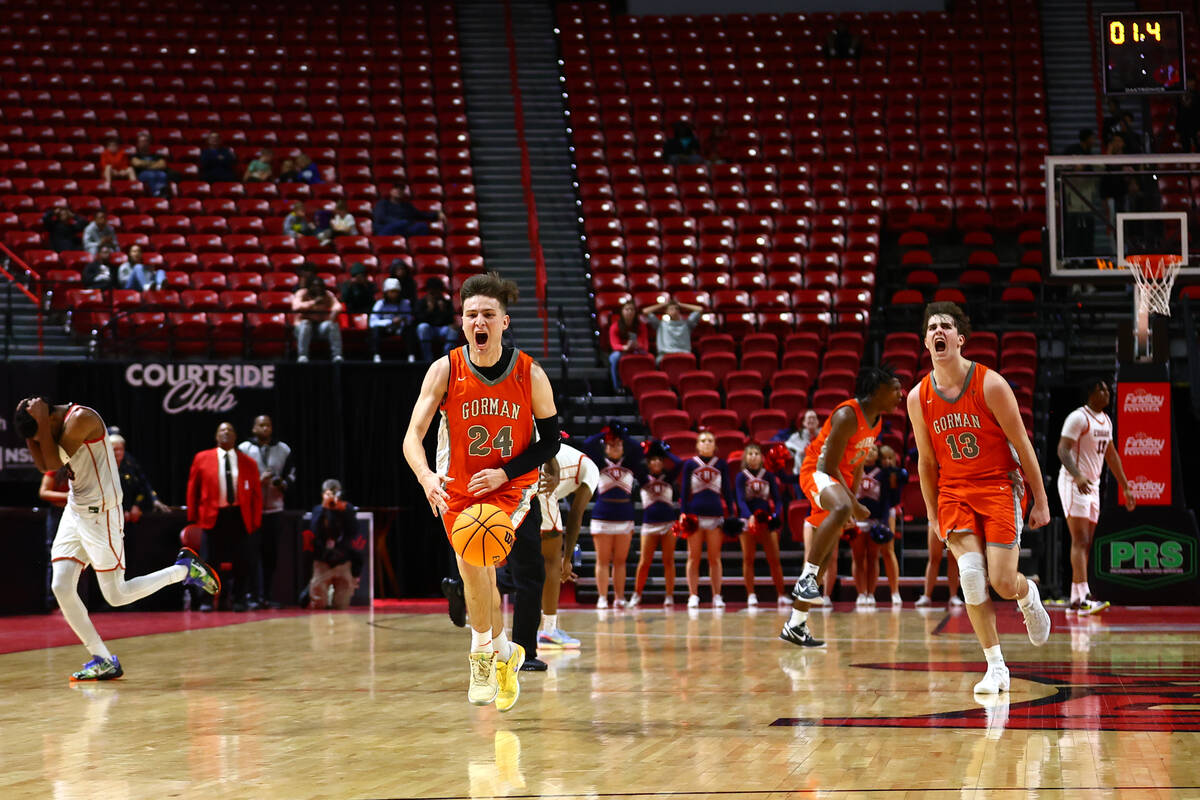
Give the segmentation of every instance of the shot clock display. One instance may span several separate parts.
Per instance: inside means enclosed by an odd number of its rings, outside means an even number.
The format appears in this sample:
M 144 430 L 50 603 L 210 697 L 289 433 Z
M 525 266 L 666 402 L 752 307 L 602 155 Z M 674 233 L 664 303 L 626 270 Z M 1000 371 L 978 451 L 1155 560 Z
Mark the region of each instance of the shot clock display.
M 1181 12 L 1157 12 L 1149 13 L 1102 14 L 1100 18 L 1100 37 L 1102 54 L 1104 89 L 1106 95 L 1155 94 L 1184 92 L 1186 84 L 1182 16 Z

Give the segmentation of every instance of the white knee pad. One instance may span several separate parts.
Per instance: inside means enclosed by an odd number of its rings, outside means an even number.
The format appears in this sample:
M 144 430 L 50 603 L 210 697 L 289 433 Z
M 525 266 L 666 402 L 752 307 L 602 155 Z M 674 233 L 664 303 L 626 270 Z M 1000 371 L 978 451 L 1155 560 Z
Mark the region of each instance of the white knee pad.
M 962 594 L 967 605 L 981 605 L 988 599 L 987 580 L 984 558 L 980 553 L 971 552 L 958 557 L 958 562 Z

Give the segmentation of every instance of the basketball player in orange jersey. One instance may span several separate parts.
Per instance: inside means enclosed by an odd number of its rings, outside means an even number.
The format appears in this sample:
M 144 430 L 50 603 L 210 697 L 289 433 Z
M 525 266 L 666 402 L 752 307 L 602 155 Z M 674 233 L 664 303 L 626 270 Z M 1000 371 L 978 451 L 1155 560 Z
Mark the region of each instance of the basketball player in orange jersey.
M 50 553 L 52 564 L 52 589 L 64 618 L 93 658 L 71 677 L 72 681 L 111 680 L 123 676 L 123 668 L 98 635 L 78 594 L 77 584 L 84 567 L 92 566 L 105 599 L 114 607 L 129 604 L 180 581 L 215 595 L 221 585 L 215 572 L 188 548 L 181 550 L 174 565 L 127 581 L 124 576 L 123 494 L 116 460 L 103 419 L 94 410 L 77 404 L 53 404 L 38 396 L 20 401 L 14 417 L 14 428 L 25 440 L 37 468 L 45 474 L 68 466 L 68 496 Z
M 805 553 L 806 563 L 792 591 L 794 600 L 792 615 L 780 633 L 780 638 L 798 645 L 812 647 L 824 644 L 812 637 L 807 628 L 808 608 L 821 602 L 817 580 L 820 568 L 852 518 L 867 519 L 870 511 L 855 499 L 865 460 L 881 428 L 881 416 L 895 409 L 903 396 L 900 381 L 887 366 L 865 368 L 859 372 L 856 396 L 838 405 L 807 449 L 800 473 L 799 484 L 812 506 L 812 513 L 807 521 L 815 528 L 811 551 Z
M 505 635 L 495 567 L 475 567 L 457 556 L 472 630 L 468 700 L 477 706 L 495 702 L 499 711 L 510 711 L 519 696 L 518 671 L 536 648 L 544 574 L 538 505 L 534 502 L 540 466 L 557 454 L 561 441 L 552 387 L 542 368 L 526 353 L 503 344 L 502 337 L 510 322 L 506 307 L 517 301 L 517 286 L 494 272 L 470 277 L 461 287 L 462 327 L 467 343 L 434 362 L 427 372 L 404 440 L 403 453 L 423 488 L 434 515 L 440 515 L 448 536 L 459 513 L 478 502 L 501 507 L 512 519 L 517 538 L 508 559 L 516 591 L 512 643 Z M 428 466 L 423 439 L 436 411 L 440 411 L 436 471 Z
M 919 474 L 930 525 L 953 552 L 959 564 L 960 584 L 970 619 L 988 663 L 986 674 L 974 687 L 975 692 L 992 695 L 1009 689 L 1009 673 L 1000 648 L 994 609 L 988 593 L 988 582 L 1002 598 L 1018 600 L 1032 644 L 1040 646 L 1047 641 L 1051 626 L 1036 585 L 1018 572 L 1020 537 L 1023 526 L 1021 468 L 1032 490 L 1034 502 L 1028 525 L 1036 529 L 1049 523 L 1048 503 L 1040 467 L 1021 419 L 1014 393 L 999 373 L 961 356 L 961 349 L 970 332 L 969 321 L 957 304 L 939 301 L 926 306 L 923 326 L 925 346 L 931 354 L 933 369 L 908 396 L 908 410 L 919 451 Z

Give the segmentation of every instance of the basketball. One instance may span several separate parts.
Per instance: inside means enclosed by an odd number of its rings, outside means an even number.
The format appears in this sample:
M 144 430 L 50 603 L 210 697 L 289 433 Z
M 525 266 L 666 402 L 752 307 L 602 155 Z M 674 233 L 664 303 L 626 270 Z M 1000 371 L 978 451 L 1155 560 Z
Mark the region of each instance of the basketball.
M 451 532 L 452 547 L 467 563 L 477 566 L 494 566 L 507 557 L 515 540 L 515 536 L 511 519 L 502 509 L 490 504 L 475 504 L 462 511 L 456 519 Z

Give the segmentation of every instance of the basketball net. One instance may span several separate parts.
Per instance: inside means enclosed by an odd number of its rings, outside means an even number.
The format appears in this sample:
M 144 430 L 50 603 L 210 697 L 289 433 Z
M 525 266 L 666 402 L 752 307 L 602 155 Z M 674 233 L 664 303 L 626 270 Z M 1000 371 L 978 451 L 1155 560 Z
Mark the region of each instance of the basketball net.
M 1126 255 L 1125 265 L 1133 275 L 1135 283 L 1134 301 L 1135 311 L 1135 357 L 1144 360 L 1150 360 L 1150 314 L 1157 314 L 1170 317 L 1170 297 L 1174 283 L 1183 265 L 1183 258 L 1179 255 Z

